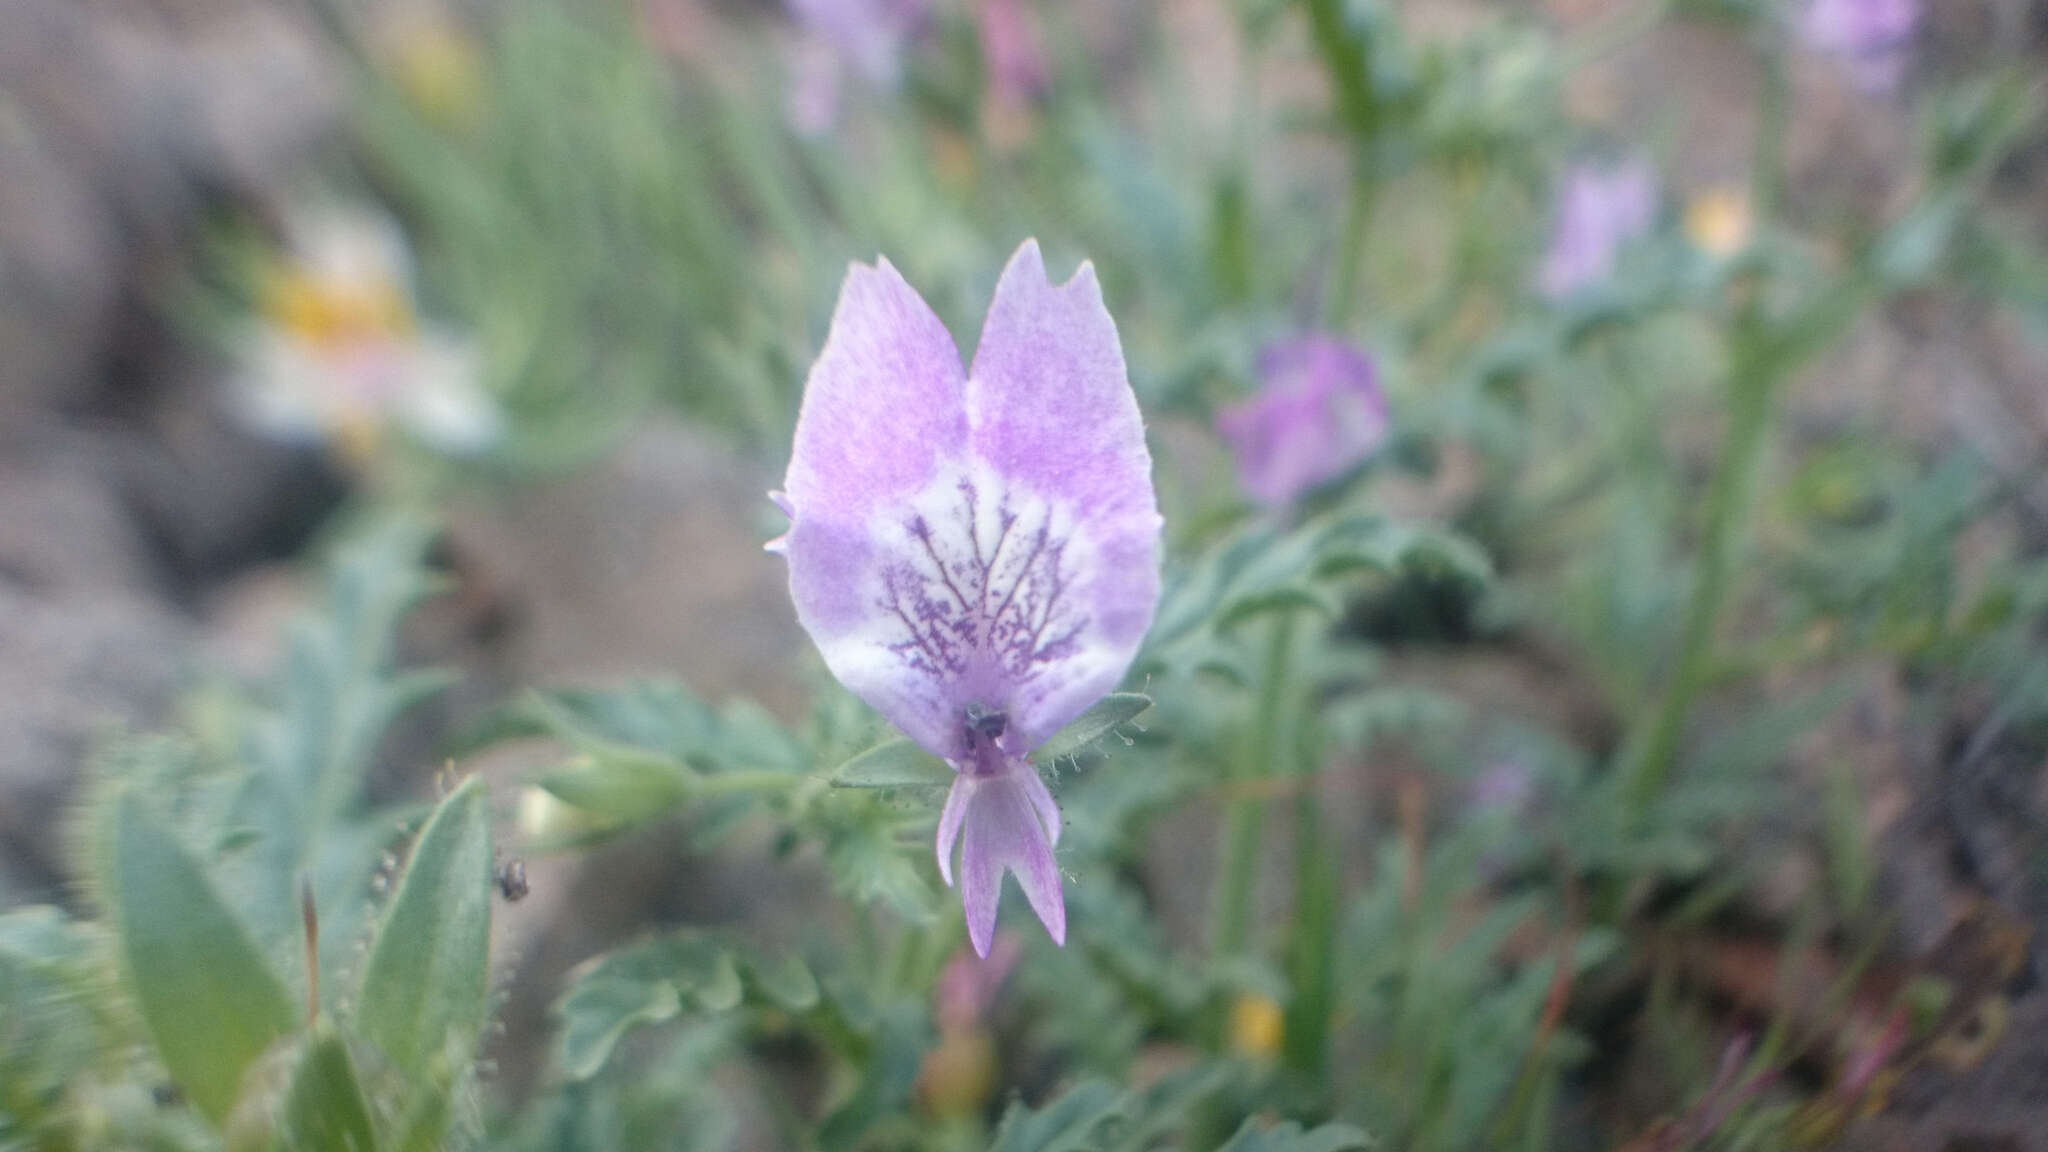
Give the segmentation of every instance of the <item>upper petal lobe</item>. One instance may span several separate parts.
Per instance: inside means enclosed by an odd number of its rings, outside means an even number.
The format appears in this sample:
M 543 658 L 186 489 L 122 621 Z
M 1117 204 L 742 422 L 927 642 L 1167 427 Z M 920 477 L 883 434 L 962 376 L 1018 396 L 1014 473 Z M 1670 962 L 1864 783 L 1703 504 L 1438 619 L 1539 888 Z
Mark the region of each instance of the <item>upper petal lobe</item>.
M 1069 551 L 1076 577 L 1066 586 L 1085 618 L 1070 651 L 1083 657 L 1046 681 L 1014 718 L 1024 748 L 1036 745 L 1116 685 L 1149 625 L 1158 594 L 1160 525 L 1140 414 L 1130 386 L 1116 328 L 1105 307 L 1092 266 L 1084 264 L 1064 286 L 1050 283 L 1036 241 L 1026 241 L 1011 259 L 995 290 L 965 392 L 974 454 L 1015 487 L 1071 512 Z
M 888 541 L 877 537 L 876 523 L 930 484 L 944 463 L 965 451 L 964 371 L 951 336 L 921 297 L 885 259 L 875 268 L 856 266 L 848 272 L 825 344 L 807 382 L 783 495 L 779 501 L 792 518 L 790 532 L 780 545 L 790 564 L 791 592 L 799 620 L 810 633 L 835 676 L 907 733 L 927 744 L 940 738 L 932 687 L 901 676 L 899 663 L 874 650 L 875 587 L 879 569 L 890 561 Z

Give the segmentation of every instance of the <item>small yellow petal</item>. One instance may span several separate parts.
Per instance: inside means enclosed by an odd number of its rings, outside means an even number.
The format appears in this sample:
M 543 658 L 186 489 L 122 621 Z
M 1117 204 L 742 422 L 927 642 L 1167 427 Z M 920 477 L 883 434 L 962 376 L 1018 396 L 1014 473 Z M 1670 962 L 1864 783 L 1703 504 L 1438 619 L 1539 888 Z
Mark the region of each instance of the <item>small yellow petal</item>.
M 285 267 L 265 276 L 258 305 L 262 314 L 291 335 L 321 349 L 330 350 L 364 340 L 411 335 L 417 325 L 407 293 L 387 277 L 364 283 L 350 283 L 318 277 L 299 267 Z
M 1721 185 L 1702 191 L 1690 200 L 1684 213 L 1684 230 L 1691 241 L 1705 253 L 1720 258 L 1731 257 L 1748 243 L 1751 227 L 1750 210 L 1746 192 L 1736 185 Z
M 1278 1053 L 1284 1036 L 1284 1015 L 1281 1006 L 1272 998 L 1255 994 L 1242 994 L 1232 1003 L 1229 1022 L 1230 1046 L 1238 1052 L 1259 1057 L 1271 1057 Z

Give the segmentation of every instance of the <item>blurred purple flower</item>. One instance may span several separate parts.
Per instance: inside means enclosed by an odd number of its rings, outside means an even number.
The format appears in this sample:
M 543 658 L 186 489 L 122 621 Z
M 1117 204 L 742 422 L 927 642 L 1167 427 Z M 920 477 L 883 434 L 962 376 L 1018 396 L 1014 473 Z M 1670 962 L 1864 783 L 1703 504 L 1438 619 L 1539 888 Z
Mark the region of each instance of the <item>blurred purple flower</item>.
M 824 347 L 807 382 L 780 505 L 791 518 L 790 532 L 769 546 L 786 554 L 797 615 L 836 677 L 924 748 L 946 759 L 957 772 L 939 822 L 936 848 L 941 874 L 952 885 L 956 841 L 969 937 L 979 955 L 989 954 L 1004 871 L 1012 872 L 1054 941 L 1064 942 L 1065 912 L 1053 847 L 1061 828 L 1058 810 L 1028 754 L 1116 685 L 1148 627 L 1158 597 L 1160 528 L 1143 429 L 1116 332 L 1089 264 L 1061 287 L 1049 281 L 1035 240 L 1013 255 L 994 293 L 972 369 L 963 373 L 955 343 L 932 311 L 889 262 L 849 269 Z
M 792 123 L 806 135 L 827 132 L 838 119 L 840 95 L 849 74 L 879 88 L 893 88 L 899 80 L 903 51 L 929 26 L 930 0 L 788 0 L 789 7 L 803 32 L 793 58 L 789 108 Z
M 980 12 L 980 39 L 992 100 L 1008 106 L 1022 106 L 1044 95 L 1050 84 L 1050 68 L 1026 3 L 1022 0 L 982 0 Z
M 1646 165 L 1631 161 L 1610 168 L 1576 167 L 1568 173 L 1559 201 L 1551 238 L 1538 277 L 1539 290 L 1553 299 L 1562 299 L 1611 275 L 1620 251 L 1627 242 L 1649 231 L 1657 205 L 1654 180 Z
M 1021 952 L 1021 940 L 1013 931 L 998 932 L 987 954 L 978 961 L 970 961 L 964 950 L 954 954 L 941 971 L 935 992 L 935 1015 L 940 1030 L 950 1032 L 966 1031 L 982 1025 L 995 1002 L 1000 988 Z
M 1338 478 L 1365 460 L 1383 442 L 1388 424 L 1387 404 L 1372 361 L 1352 344 L 1329 334 L 1312 334 L 1267 346 L 1259 356 L 1260 393 L 1218 413 L 1217 428 L 1234 451 L 1245 491 L 1272 508 L 1288 505 L 1305 493 Z
M 1803 38 L 1812 49 L 1842 57 L 1859 87 L 1867 91 L 1882 92 L 1894 90 L 1903 78 L 1909 62 L 1911 43 L 1920 19 L 1919 0 L 1809 0 L 1799 27 Z

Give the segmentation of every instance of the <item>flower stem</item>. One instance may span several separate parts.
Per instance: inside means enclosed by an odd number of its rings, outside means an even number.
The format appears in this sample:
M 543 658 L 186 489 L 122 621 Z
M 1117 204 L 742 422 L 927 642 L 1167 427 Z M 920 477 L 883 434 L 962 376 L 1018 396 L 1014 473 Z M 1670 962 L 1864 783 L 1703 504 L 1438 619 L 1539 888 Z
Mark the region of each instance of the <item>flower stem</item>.
M 1728 383 L 1729 423 L 1724 454 L 1707 495 L 1706 522 L 1695 578 L 1683 623 L 1677 662 L 1646 738 L 1626 765 L 1623 798 L 1625 818 L 1638 827 L 1669 777 L 1693 700 L 1707 679 L 1716 627 L 1726 601 L 1741 534 L 1741 521 L 1762 455 L 1768 419 L 1777 385 L 1792 364 L 1764 313 L 1761 286 L 1751 284 L 1738 308 Z M 1782 182 L 1788 86 L 1783 60 L 1775 49 L 1766 48 L 1764 59 L 1765 81 L 1762 90 L 1752 194 L 1753 209 L 1759 228 L 1766 226 Z
M 789 791 L 806 781 L 806 777 L 779 770 L 761 769 L 719 772 L 697 776 L 689 786 L 691 797 L 708 797 Z
M 1225 815 L 1212 924 L 1212 953 L 1218 961 L 1233 958 L 1243 953 L 1250 930 L 1252 886 L 1259 866 L 1258 852 L 1265 812 L 1265 798 L 1253 789 L 1231 800 Z M 1268 776 L 1280 756 L 1281 723 L 1287 699 L 1296 614 L 1285 609 L 1271 622 L 1256 708 L 1233 779 L 1240 782 Z
M 1330 88 L 1334 117 L 1348 136 L 1351 156 L 1346 212 L 1342 228 L 1326 310 L 1329 324 L 1341 328 L 1355 302 L 1358 263 L 1372 206 L 1374 144 L 1382 126 L 1382 111 L 1377 99 L 1371 26 L 1353 21 L 1343 0 L 1308 0 L 1305 6 L 1311 38 Z
M 1358 273 L 1374 198 L 1374 187 L 1363 159 L 1357 159 L 1353 165 L 1341 235 L 1333 259 L 1335 263 L 1333 283 L 1327 302 L 1328 322 L 1335 329 L 1342 330 L 1353 309 L 1357 291 Z
M 1295 874 L 1293 919 L 1290 924 L 1286 963 L 1290 992 L 1284 1019 L 1282 1051 L 1283 1065 L 1298 1078 L 1311 1100 L 1324 1098 L 1329 1029 L 1334 995 L 1333 957 L 1338 887 L 1333 851 L 1325 836 L 1320 807 L 1323 798 L 1312 776 L 1304 775 L 1295 797 Z M 1300 746 L 1290 743 L 1290 752 Z

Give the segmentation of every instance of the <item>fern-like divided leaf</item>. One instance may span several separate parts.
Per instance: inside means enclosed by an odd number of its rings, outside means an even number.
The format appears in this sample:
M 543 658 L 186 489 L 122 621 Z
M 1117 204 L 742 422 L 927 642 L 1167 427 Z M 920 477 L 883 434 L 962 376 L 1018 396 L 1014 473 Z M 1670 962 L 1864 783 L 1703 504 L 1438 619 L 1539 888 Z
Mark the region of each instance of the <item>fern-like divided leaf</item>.
M 809 968 L 794 955 L 771 960 L 742 943 L 721 935 L 685 930 L 656 937 L 602 956 L 582 970 L 556 1010 L 562 1022 L 560 1057 L 563 1073 L 573 1080 L 586 1080 L 601 1070 L 618 1042 L 636 1027 L 663 1022 L 686 1014 L 705 1016 L 726 1014 L 749 1004 L 793 1012 L 807 1011 L 819 1001 L 819 988 Z

